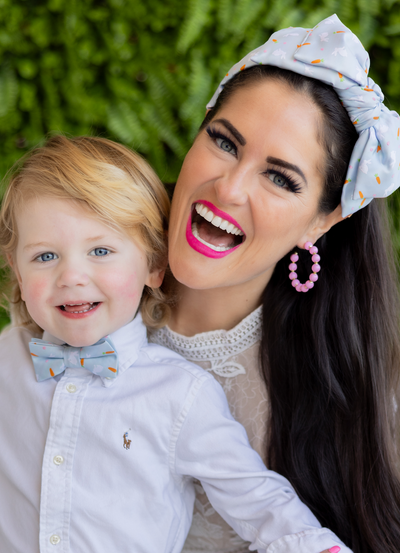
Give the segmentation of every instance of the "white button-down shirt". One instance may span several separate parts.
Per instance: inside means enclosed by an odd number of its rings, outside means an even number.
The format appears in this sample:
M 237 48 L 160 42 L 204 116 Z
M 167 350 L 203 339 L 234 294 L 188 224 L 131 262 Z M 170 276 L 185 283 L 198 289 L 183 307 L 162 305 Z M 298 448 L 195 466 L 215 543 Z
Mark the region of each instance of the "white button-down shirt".
M 180 552 L 191 522 L 194 499 L 194 477 L 201 481 L 214 507 L 244 539 L 252 542 L 252 550 L 275 552 L 317 553 L 339 543 L 343 553 L 350 551 L 328 530 L 322 529 L 313 515 L 299 500 L 287 480 L 266 468 L 257 454 L 249 447 L 245 430 L 231 417 L 223 391 L 211 375 L 167 349 L 147 342 L 145 328 L 139 315 L 136 319 L 110 336 L 119 355 L 119 374 L 115 380 L 102 379 L 83 368 L 68 368 L 60 376 L 40 382 L 36 381 L 28 345 L 31 336 L 26 329 L 13 328 L 0 337 L 0 553 L 87 553 L 147 553 Z M 59 341 L 44 332 L 43 339 L 55 343 Z

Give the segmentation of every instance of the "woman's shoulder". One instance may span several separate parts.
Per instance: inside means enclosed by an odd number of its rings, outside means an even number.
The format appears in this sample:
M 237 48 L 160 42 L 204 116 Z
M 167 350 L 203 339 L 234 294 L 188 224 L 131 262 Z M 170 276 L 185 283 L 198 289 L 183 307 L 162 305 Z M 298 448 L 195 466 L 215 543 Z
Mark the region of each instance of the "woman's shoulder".
M 204 332 L 188 337 L 173 331 L 167 326 L 150 333 L 148 341 L 162 345 L 172 350 L 181 355 L 186 359 L 193 361 L 203 361 L 213 359 L 224 358 L 242 353 L 260 340 L 261 336 L 262 310 L 262 305 L 247 316 L 237 325 L 228 331 L 223 329 Z

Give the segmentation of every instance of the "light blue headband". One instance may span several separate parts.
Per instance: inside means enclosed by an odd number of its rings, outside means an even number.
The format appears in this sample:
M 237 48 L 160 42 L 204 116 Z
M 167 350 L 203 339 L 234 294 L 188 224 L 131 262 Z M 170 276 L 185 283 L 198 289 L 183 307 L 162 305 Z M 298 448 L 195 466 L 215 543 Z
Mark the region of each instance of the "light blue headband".
M 206 108 L 212 108 L 225 83 L 241 70 L 257 65 L 272 65 L 320 80 L 334 88 L 347 111 L 359 134 L 351 156 L 341 199 L 343 217 L 345 217 L 368 205 L 374 197 L 386 197 L 400 187 L 400 119 L 397 113 L 389 110 L 382 102 L 384 97 L 379 86 L 368 76 L 369 64 L 369 55 L 355 34 L 342 24 L 335 14 L 318 24 L 311 31 L 300 27 L 281 30 L 273 34 L 265 44 L 254 50 L 232 67 L 222 81 Z

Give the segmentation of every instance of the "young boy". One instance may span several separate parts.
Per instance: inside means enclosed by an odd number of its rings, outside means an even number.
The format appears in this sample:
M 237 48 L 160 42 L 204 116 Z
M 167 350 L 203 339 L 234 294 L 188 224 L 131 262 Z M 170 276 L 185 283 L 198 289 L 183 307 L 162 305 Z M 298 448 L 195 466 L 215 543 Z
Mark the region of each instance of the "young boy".
M 248 443 L 244 429 L 232 419 L 223 392 L 212 376 L 165 348 L 148 343 L 139 307 L 148 325 L 163 324 L 166 307 L 162 295 L 155 292 L 161 283 L 166 263 L 165 229 L 170 205 L 162 185 L 143 159 L 127 149 L 104 139 L 88 138 L 67 139 L 58 135 L 31 153 L 11 178 L 0 216 L 0 246 L 13 272 L 12 293 L 14 324 L 0 339 L 1 366 L 0 417 L 0 551 L 10 553 L 62 552 L 129 553 L 180 552 L 190 525 L 194 499 L 194 478 L 200 479 L 214 506 L 243 538 L 252 542 L 251 550 L 274 552 L 318 552 L 341 541 L 321 526 L 284 478 L 266 469 Z M 38 338 L 30 340 L 34 329 Z

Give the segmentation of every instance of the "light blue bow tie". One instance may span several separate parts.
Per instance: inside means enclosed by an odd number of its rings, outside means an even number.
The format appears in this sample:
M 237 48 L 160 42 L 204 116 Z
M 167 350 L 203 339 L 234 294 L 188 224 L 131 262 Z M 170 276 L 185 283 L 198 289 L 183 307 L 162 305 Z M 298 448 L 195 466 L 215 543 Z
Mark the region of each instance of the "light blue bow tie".
M 67 368 L 84 368 L 101 377 L 114 378 L 118 375 L 118 355 L 110 338 L 109 337 L 99 340 L 95 345 L 79 348 L 66 345 L 58 345 L 38 339 L 31 339 L 29 346 L 36 374 L 37 380 L 40 381 L 53 377 L 61 373 Z

